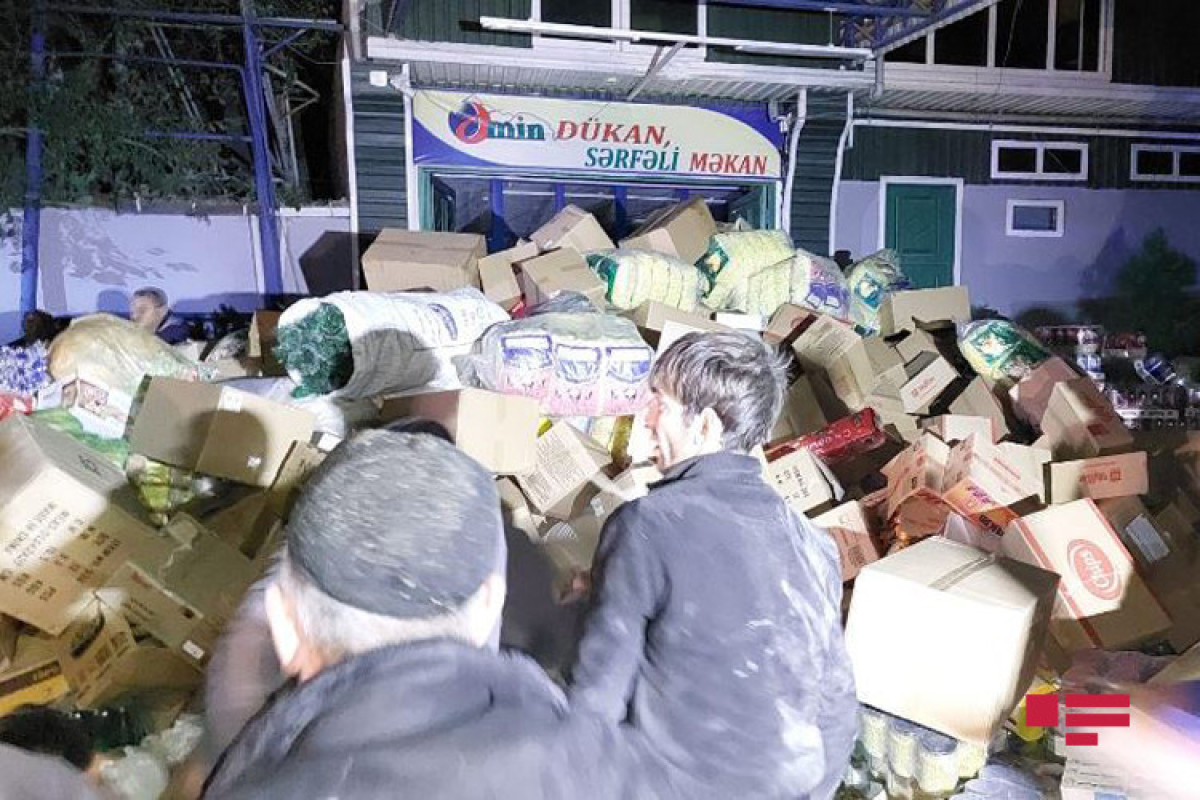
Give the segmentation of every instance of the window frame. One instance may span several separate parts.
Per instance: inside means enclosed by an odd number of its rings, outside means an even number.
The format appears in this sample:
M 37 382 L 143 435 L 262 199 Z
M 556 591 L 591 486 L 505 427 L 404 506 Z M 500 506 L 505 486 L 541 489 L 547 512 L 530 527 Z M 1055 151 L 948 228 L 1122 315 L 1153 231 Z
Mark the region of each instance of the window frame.
M 1144 143 L 1133 143 L 1130 150 L 1130 181 L 1137 183 L 1165 183 L 1200 184 L 1200 175 L 1194 176 L 1180 175 L 1181 159 L 1181 153 L 1200 154 L 1200 145 L 1183 145 Z M 1172 175 L 1161 175 L 1143 174 L 1138 171 L 1138 155 L 1143 152 L 1172 153 Z
M 560 52 L 569 47 L 570 53 L 577 55 L 582 51 L 611 56 L 613 51 L 652 56 L 659 46 L 628 41 L 566 40 L 559 38 L 548 38 L 539 34 L 531 36 L 533 49 L 545 52 Z M 632 13 L 631 0 L 610 0 L 610 25 L 604 27 L 627 30 L 631 29 Z M 697 36 L 707 37 L 708 25 L 708 13 L 707 0 L 697 0 L 696 7 Z M 690 57 L 704 61 L 707 57 L 707 47 L 703 45 L 684 48 L 675 58 L 681 62 Z M 542 22 L 542 0 L 531 0 L 529 20 L 533 22 Z M 597 0 L 586 0 L 593 3 Z
M 1042 200 L 1018 198 L 1008 198 L 1006 206 L 1006 214 L 1005 233 L 1007 237 L 1022 238 L 1061 238 L 1065 236 L 1065 200 Z M 1014 226 L 1014 212 L 1018 207 L 1051 208 L 1056 212 L 1056 228 L 1052 231 L 1021 229 Z
M 1090 169 L 1089 152 L 1089 143 L 1076 141 L 993 139 L 991 145 L 991 163 L 990 176 L 993 181 L 1044 181 L 1067 182 L 1086 182 L 1089 178 Z M 1000 169 L 1000 151 L 1006 148 L 1011 149 L 1032 149 L 1036 151 L 1035 172 L 1005 172 Z M 1072 150 L 1080 153 L 1080 171 L 1076 173 L 1048 173 L 1044 171 L 1045 150 Z

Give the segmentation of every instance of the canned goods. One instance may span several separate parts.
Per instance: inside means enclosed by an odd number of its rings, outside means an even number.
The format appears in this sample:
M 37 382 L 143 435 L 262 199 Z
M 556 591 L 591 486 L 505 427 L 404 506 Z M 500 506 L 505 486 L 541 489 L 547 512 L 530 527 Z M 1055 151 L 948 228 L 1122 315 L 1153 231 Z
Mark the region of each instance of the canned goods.
M 898 775 L 894 772 L 889 772 L 886 783 L 886 790 L 889 800 L 916 800 L 917 796 L 917 786 L 911 777 L 903 777 Z
M 916 770 L 916 776 L 919 787 L 922 792 L 933 795 L 947 795 L 955 790 L 959 780 L 958 742 L 952 738 L 933 732 L 926 732 L 920 736 Z
M 973 778 L 978 775 L 987 762 L 988 754 L 988 748 L 983 745 L 967 742 L 962 742 L 957 750 L 959 777 L 966 779 Z
M 886 758 L 888 742 L 888 731 L 889 725 L 887 716 L 880 712 L 863 706 L 860 713 L 861 727 L 861 740 L 869 758 Z
M 889 727 L 888 742 L 888 759 L 893 773 L 902 778 L 910 779 L 914 777 L 916 764 L 918 745 L 918 739 L 921 729 L 913 723 L 899 719 L 894 719 Z

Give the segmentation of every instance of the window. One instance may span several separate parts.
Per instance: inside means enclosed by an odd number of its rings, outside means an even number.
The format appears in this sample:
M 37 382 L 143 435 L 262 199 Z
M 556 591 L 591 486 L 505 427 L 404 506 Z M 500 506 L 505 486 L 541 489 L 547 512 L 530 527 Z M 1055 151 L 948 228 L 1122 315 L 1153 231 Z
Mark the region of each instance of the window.
M 1059 237 L 1064 236 L 1064 201 L 1050 201 L 1010 199 L 1007 204 L 1006 235 L 1012 237 L 1038 238 Z
M 636 30 L 695 35 L 701 31 L 701 19 L 706 12 L 706 5 L 678 0 L 539 0 L 534 0 L 532 19 L 543 22 L 598 27 L 624 28 Z
M 1005 0 L 998 5 L 995 58 L 994 64 L 998 67 L 1033 69 L 1047 69 L 1049 0 Z
M 1075 181 L 1088 179 L 1088 144 L 1076 142 L 1044 142 L 996 140 L 992 142 L 991 178 L 999 180 Z
M 977 13 L 968 16 L 938 31 L 934 37 L 934 63 L 950 65 L 973 66 L 986 66 L 989 30 L 989 13 Z
M 1192 183 L 1200 183 L 1200 145 L 1186 146 L 1134 144 L 1131 151 L 1131 179 L 1135 181 L 1150 181 Z

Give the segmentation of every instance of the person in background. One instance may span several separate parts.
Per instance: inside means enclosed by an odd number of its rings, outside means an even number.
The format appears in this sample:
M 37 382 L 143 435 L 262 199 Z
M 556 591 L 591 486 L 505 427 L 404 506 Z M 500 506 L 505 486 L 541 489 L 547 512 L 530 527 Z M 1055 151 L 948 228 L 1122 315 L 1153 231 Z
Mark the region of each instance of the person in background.
M 7 800 L 100 800 L 93 783 L 96 778 L 96 757 L 91 736 L 82 723 L 55 709 L 28 705 L 0 717 L 0 798 Z
M 26 313 L 23 318 L 23 337 L 9 343 L 9 347 L 27 347 L 39 342 L 49 344 L 59 332 L 59 327 L 54 317 L 46 311 L 40 310 L 34 310 Z
M 606 522 L 596 559 L 594 596 L 569 694 L 573 714 L 597 715 L 632 732 L 624 738 L 646 785 L 642 797 L 831 798 L 847 768 L 857 731 L 857 708 L 851 666 L 842 639 L 840 567 L 833 540 L 791 509 L 762 478 L 760 462 L 748 453 L 767 438 L 781 410 L 786 379 L 783 365 L 762 341 L 737 333 L 688 334 L 670 347 L 656 363 L 651 376 L 651 399 L 645 418 L 654 443 L 654 460 L 665 476 L 645 497 L 622 505 Z
M 565 698 L 531 661 L 495 652 L 492 644 L 505 596 L 505 581 L 496 557 L 503 535 L 499 498 L 492 476 L 463 452 L 437 436 L 374 430 L 358 433 L 334 449 L 302 490 L 288 524 L 286 545 L 271 581 L 261 589 L 265 613 L 279 664 L 292 681 L 241 730 L 208 777 L 205 798 L 317 797 L 380 798 L 402 795 L 426 798 L 490 797 L 559 798 L 588 793 L 549 751 L 560 746 L 554 725 L 565 718 Z
M 167 296 L 161 289 L 149 287 L 136 290 L 130 303 L 130 317 L 135 324 L 154 334 L 168 344 L 173 345 L 183 343 L 189 339 L 189 330 L 186 321 L 171 312 Z

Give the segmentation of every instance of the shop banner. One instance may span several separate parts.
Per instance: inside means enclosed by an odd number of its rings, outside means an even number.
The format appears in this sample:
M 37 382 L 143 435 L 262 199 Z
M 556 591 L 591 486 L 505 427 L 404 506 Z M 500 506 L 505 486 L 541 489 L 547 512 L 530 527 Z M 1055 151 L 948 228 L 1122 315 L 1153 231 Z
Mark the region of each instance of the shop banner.
M 778 125 L 770 120 L 765 106 L 714 108 L 576 100 L 424 90 L 416 92 L 413 102 L 413 155 L 416 165 L 477 166 L 532 168 L 605 174 L 733 177 L 776 180 L 781 178 L 783 137 Z

